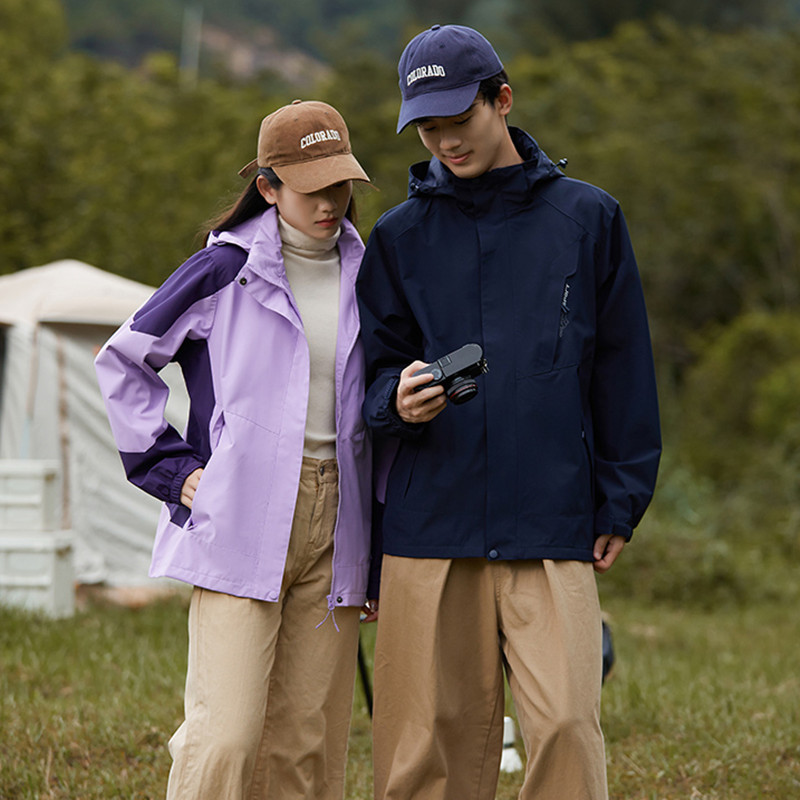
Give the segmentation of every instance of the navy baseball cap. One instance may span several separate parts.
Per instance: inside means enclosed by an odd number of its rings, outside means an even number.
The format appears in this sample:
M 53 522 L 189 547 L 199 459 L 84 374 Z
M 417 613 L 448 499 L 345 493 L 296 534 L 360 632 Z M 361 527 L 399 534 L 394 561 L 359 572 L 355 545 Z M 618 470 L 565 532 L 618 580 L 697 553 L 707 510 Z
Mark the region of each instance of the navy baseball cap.
M 503 65 L 488 40 L 472 28 L 456 25 L 436 25 L 413 38 L 402 53 L 398 66 L 399 82 L 402 100 L 397 129 L 398 134 L 412 121 L 422 118 L 438 116 L 453 116 L 463 113 L 474 101 L 481 81 L 494 76 L 503 70 Z

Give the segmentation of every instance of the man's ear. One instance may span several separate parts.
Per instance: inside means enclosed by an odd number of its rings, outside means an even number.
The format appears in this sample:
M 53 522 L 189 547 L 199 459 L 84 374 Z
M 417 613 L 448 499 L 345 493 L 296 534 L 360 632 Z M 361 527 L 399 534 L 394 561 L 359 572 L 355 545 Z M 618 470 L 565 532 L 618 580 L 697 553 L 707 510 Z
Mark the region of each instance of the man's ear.
M 277 204 L 278 194 L 276 190 L 272 187 L 264 175 L 258 175 L 256 181 L 256 185 L 259 192 L 268 204 L 274 205 Z
M 501 116 L 507 116 L 511 110 L 513 103 L 513 92 L 509 84 L 504 84 L 500 87 L 498 95 L 495 101 L 495 107 Z

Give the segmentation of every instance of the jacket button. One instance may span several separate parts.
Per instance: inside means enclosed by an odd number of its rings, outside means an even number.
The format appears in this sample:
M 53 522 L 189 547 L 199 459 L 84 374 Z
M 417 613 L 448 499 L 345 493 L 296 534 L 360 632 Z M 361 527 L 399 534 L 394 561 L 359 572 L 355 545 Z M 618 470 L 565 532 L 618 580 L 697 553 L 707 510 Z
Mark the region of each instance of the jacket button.
M 240 277 L 239 283 L 244 286 L 245 285 L 247 284 L 247 279 L 246 277 L 242 277 L 241 279 Z
M 319 468 L 319 473 L 320 475 L 324 475 L 325 471 L 325 469 L 324 465 L 321 465 Z
M 336 598 L 336 602 L 339 604 L 343 603 L 343 598 L 340 596 Z
M 488 558 L 493 560 L 498 558 L 499 554 L 497 550 L 495 549 L 491 549 L 488 554 Z

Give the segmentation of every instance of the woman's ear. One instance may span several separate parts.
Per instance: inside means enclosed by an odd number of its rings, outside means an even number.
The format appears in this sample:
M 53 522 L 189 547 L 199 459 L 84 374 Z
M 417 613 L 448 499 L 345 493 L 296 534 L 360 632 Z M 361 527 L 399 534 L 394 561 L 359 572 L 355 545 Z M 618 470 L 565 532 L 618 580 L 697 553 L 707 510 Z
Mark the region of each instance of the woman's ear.
M 274 205 L 277 204 L 278 198 L 278 193 L 270 184 L 266 177 L 262 175 L 258 175 L 256 179 L 256 185 L 259 192 L 268 204 Z

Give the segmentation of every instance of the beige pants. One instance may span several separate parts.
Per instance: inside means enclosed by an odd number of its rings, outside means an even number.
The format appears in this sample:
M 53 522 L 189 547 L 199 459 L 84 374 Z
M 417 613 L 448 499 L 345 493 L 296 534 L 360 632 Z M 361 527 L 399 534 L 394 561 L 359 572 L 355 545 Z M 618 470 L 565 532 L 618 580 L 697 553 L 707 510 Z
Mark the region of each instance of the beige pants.
M 481 559 L 414 559 L 384 556 L 375 663 L 374 751 L 375 797 L 379 800 L 493 800 L 501 757 L 504 704 L 503 666 L 508 677 L 528 759 L 521 799 L 529 800 L 603 800 L 607 797 L 604 745 L 599 719 L 602 664 L 601 619 L 593 570 L 590 563 L 542 561 L 488 562 Z
M 280 600 L 273 604 L 195 588 L 189 610 L 189 658 L 185 697 L 185 721 L 169 742 L 173 761 L 167 795 L 170 800 L 342 800 L 346 754 L 355 678 L 359 617 L 358 608 L 336 608 L 335 619 L 328 617 L 326 597 L 330 590 L 334 526 L 338 501 L 338 476 L 335 460 L 304 459 L 296 509 Z

